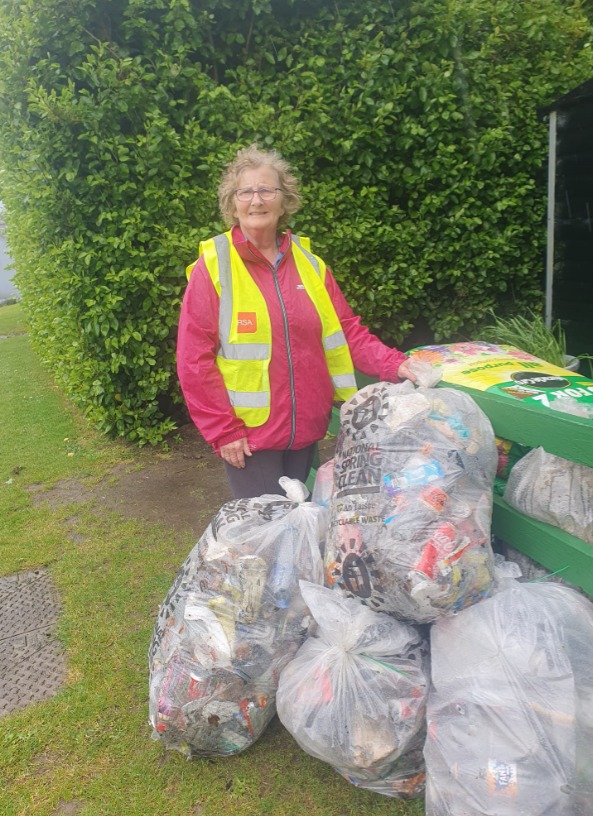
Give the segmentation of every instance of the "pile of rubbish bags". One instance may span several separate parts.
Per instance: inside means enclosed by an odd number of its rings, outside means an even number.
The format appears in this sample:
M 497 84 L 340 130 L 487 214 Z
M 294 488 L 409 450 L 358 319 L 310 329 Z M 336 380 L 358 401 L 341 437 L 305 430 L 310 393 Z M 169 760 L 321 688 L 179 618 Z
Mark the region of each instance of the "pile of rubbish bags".
M 150 719 L 154 738 L 190 757 L 223 756 L 245 751 L 259 738 L 275 713 L 305 752 L 329 764 L 351 784 L 401 800 L 426 795 L 427 816 L 484 816 L 522 813 L 531 816 L 593 816 L 593 603 L 567 587 L 549 583 L 522 584 L 508 562 L 496 565 L 490 541 L 493 483 L 499 460 L 491 424 L 473 400 L 461 391 L 415 387 L 410 383 L 369 385 L 344 404 L 335 458 L 318 469 L 311 503 L 305 486 L 293 480 L 281 480 L 286 496 L 269 495 L 226 503 L 188 556 L 160 609 L 150 648 Z
M 410 381 L 400 384 L 381 382 L 364 387 L 341 407 L 341 426 L 333 466 L 333 488 L 329 503 L 330 523 L 325 559 L 326 584 L 355 596 L 376 611 L 384 611 L 414 623 L 428 623 L 474 603 L 487 595 L 493 579 L 493 563 L 490 534 L 494 481 L 498 460 L 494 434 L 488 418 L 467 394 L 451 389 L 414 388 Z

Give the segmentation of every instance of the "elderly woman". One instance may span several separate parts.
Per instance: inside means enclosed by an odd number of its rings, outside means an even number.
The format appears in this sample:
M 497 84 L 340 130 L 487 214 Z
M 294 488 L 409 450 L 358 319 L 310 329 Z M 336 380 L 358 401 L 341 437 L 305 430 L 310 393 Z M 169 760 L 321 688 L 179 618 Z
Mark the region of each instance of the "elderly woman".
M 403 352 L 387 347 L 365 327 L 350 308 L 332 274 L 321 258 L 312 253 L 308 239 L 294 235 L 285 225 L 301 205 L 296 180 L 286 162 L 274 151 L 261 151 L 254 145 L 239 151 L 224 173 L 219 189 L 219 205 L 229 231 L 200 244 L 200 257 L 189 273 L 189 280 L 180 315 L 177 353 L 179 378 L 190 415 L 205 439 L 223 459 L 231 490 L 236 499 L 279 492 L 278 479 L 283 475 L 306 481 L 318 442 L 326 434 L 334 400 L 345 400 L 356 392 L 355 367 L 365 374 L 394 382 L 406 377 L 412 379 Z

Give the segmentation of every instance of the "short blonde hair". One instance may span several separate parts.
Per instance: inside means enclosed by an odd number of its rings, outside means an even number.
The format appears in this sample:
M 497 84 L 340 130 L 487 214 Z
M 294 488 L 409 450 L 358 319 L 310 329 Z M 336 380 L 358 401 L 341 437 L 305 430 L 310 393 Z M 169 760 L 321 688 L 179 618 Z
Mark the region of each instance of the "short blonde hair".
M 221 180 L 218 190 L 219 208 L 224 221 L 228 227 L 239 222 L 234 214 L 235 210 L 234 197 L 239 177 L 245 170 L 258 168 L 265 165 L 270 167 L 278 173 L 279 179 L 279 185 L 283 198 L 283 206 L 285 211 L 279 218 L 279 228 L 285 228 L 291 216 L 299 210 L 301 205 L 297 179 L 292 173 L 289 165 L 276 150 L 263 151 L 258 148 L 257 144 L 253 144 L 238 151 L 235 158 L 226 168 Z

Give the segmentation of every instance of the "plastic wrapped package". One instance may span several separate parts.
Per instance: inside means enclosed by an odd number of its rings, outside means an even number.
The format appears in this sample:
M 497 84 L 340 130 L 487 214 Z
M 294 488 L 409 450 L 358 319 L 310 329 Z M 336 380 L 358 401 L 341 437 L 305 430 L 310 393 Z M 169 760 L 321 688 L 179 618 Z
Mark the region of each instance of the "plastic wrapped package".
M 472 604 L 487 594 L 492 583 L 493 567 L 490 534 L 494 478 L 497 465 L 497 453 L 492 428 L 486 416 L 466 393 L 450 389 L 416 389 L 409 381 L 398 385 L 383 382 L 364 387 L 341 407 L 341 430 L 334 459 L 334 487 L 330 507 L 330 525 L 325 557 L 325 584 L 358 597 L 376 611 L 385 611 L 412 622 L 427 623 Z
M 424 752 L 427 772 L 426 815 L 431 816 L 589 816 L 593 813 L 593 604 L 573 590 L 554 583 L 521 583 L 506 580 L 496 594 L 456 616 L 438 621 L 431 629 L 432 679 L 427 708 L 428 734 Z
M 418 629 L 385 614 L 373 612 L 358 600 L 306 582 L 301 582 L 303 597 L 317 624 L 314 636 L 309 636 L 294 658 L 282 672 L 277 695 L 278 717 L 305 752 L 330 764 L 352 784 L 392 797 L 411 798 L 423 794 L 425 780 L 422 750 L 425 734 L 425 708 L 428 680 L 428 645 Z
M 329 505 L 333 490 L 333 482 L 334 460 L 330 459 L 318 468 L 316 472 L 312 493 L 312 501 L 329 509 Z
M 516 463 L 510 473 L 504 495 L 505 502 L 526 515 L 557 527 L 593 545 L 593 469 L 553 455 L 539 447 L 534 449 Z
M 442 372 L 442 382 L 491 393 L 506 399 L 519 400 L 539 412 L 559 410 L 589 419 L 593 418 L 593 381 L 574 371 L 553 365 L 518 348 L 505 344 L 497 345 L 479 341 L 427 346 L 409 351 L 410 359 L 429 363 Z
M 191 757 L 235 754 L 246 749 L 259 738 L 275 712 L 275 695 L 280 671 L 296 652 L 307 634 L 310 617 L 297 584 L 301 578 L 322 584 L 323 570 L 320 548 L 327 528 L 327 509 L 305 501 L 308 492 L 301 482 L 284 478 L 280 481 L 288 496 L 271 495 L 231 501 L 223 505 L 183 565 L 158 614 L 149 653 L 150 685 L 149 706 L 153 737 Z

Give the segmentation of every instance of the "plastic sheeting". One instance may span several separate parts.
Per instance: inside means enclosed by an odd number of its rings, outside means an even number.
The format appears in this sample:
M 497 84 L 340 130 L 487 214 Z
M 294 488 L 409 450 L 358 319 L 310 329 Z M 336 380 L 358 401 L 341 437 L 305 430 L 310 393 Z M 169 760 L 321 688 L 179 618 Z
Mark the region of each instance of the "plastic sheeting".
M 428 737 L 425 749 L 427 774 L 426 815 L 436 816 L 591 816 L 593 809 L 593 604 L 571 589 L 552 583 L 529 584 L 506 580 L 497 594 L 452 618 L 439 621 L 431 629 L 432 682 L 428 700 Z
M 310 618 L 297 584 L 300 578 L 322 584 L 323 572 L 320 549 L 327 527 L 327 510 L 304 500 L 308 490 L 297 480 L 280 479 L 289 497 L 270 495 L 228 502 L 222 507 L 184 563 L 158 614 L 149 653 L 150 683 L 150 718 L 154 737 L 190 756 L 232 755 L 246 749 L 258 739 L 275 712 L 275 695 L 280 671 L 289 662 L 307 634 Z
M 318 625 L 314 636 L 308 638 L 293 660 L 282 672 L 277 695 L 278 714 L 282 723 L 306 752 L 330 764 L 353 784 L 392 797 L 409 798 L 423 794 L 425 777 L 422 750 L 425 734 L 425 708 L 428 680 L 427 644 L 418 629 L 384 614 L 371 611 L 358 600 L 324 588 L 301 582 L 303 597 Z
M 341 427 L 334 460 L 334 482 L 330 508 L 330 525 L 325 560 L 325 584 L 358 597 L 374 610 L 388 612 L 411 622 L 426 623 L 467 606 L 486 596 L 492 583 L 493 567 L 490 534 L 493 484 L 498 460 L 493 430 L 487 417 L 467 394 L 451 389 L 415 389 L 410 382 L 397 385 L 383 382 L 364 387 L 341 408 Z

